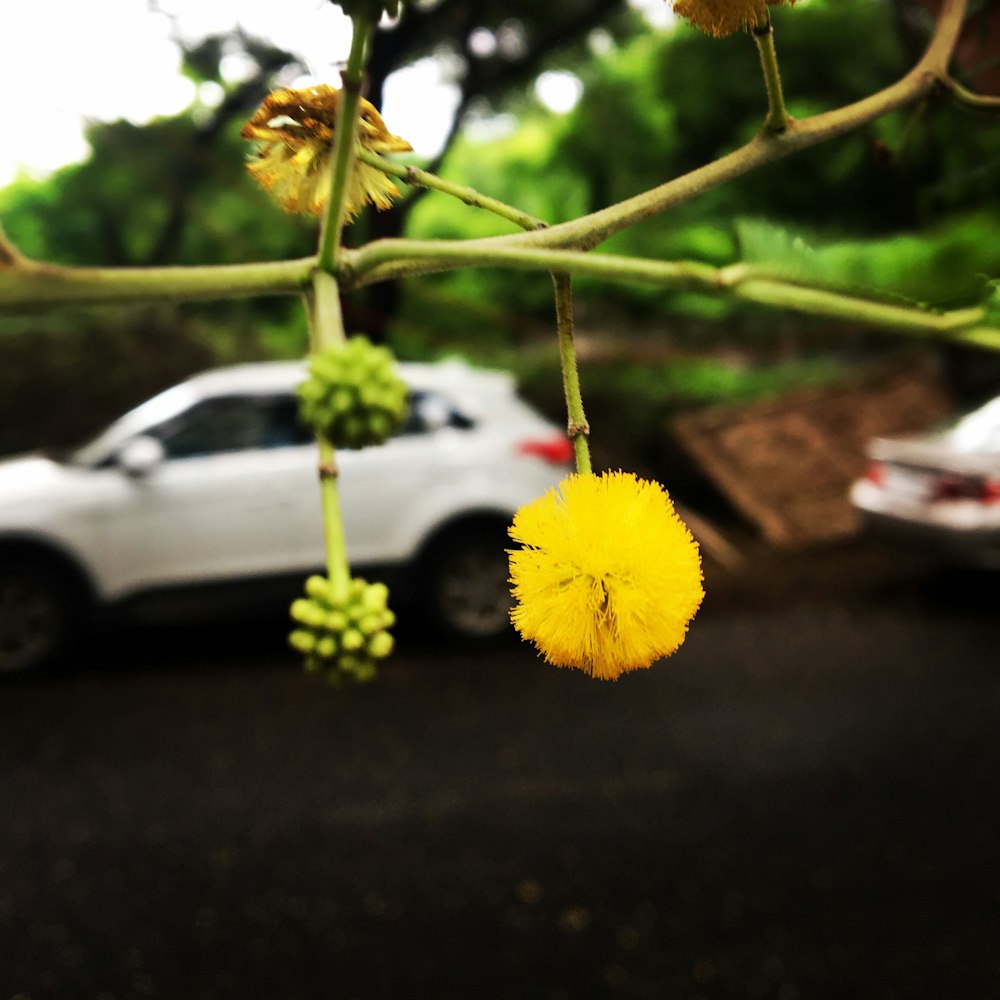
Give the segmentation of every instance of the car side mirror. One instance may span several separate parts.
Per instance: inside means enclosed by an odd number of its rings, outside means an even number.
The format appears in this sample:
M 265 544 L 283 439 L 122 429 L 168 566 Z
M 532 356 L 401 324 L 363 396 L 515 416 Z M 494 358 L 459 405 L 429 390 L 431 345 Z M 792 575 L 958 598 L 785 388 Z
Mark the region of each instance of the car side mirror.
M 165 460 L 166 454 L 162 443 L 156 438 L 149 436 L 138 436 L 125 444 L 117 454 L 117 463 L 124 473 L 130 477 L 136 479 L 145 478 L 158 466 Z

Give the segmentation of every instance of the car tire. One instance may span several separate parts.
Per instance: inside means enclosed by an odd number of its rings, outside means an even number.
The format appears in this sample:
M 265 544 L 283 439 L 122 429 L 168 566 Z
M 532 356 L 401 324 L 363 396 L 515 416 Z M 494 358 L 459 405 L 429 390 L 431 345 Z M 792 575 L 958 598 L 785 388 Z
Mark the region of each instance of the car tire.
M 506 547 L 509 543 L 504 525 L 460 526 L 437 539 L 423 562 L 418 584 L 424 610 L 436 631 L 448 638 L 470 643 L 490 643 L 511 633 L 509 574 Z
M 15 674 L 37 669 L 49 665 L 65 650 L 76 633 L 80 620 L 80 605 L 68 576 L 45 563 L 23 558 L 8 560 L 0 555 L 0 674 Z

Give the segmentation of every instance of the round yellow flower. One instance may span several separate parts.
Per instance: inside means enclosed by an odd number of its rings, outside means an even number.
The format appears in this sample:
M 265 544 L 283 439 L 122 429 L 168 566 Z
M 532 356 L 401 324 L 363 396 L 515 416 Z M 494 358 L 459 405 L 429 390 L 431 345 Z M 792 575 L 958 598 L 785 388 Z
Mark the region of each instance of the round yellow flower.
M 289 212 L 321 215 L 329 196 L 333 170 L 333 142 L 340 91 L 326 84 L 300 90 L 284 89 L 271 92 L 243 129 L 240 136 L 261 143 L 258 155 L 247 164 L 248 169 L 265 190 Z M 391 199 L 400 193 L 393 182 L 379 170 L 358 161 L 354 167 L 348 183 L 346 210 L 348 218 L 353 218 L 365 204 L 371 203 L 381 210 L 391 207 Z M 378 112 L 370 102 L 361 97 L 359 111 L 358 144 L 375 152 L 411 151 L 412 147 L 406 140 L 390 133 Z
M 690 21 L 693 25 L 708 34 L 717 37 L 728 36 L 741 29 L 750 29 L 767 23 L 767 6 L 772 5 L 780 5 L 785 0 L 674 0 L 673 8 L 676 13 Z M 788 0 L 790 4 L 796 0 Z
M 666 491 L 660 485 L 622 472 L 568 476 L 560 485 L 518 510 L 508 534 L 524 547 L 509 552 L 511 581 L 517 603 L 510 616 L 521 636 L 533 642 L 548 662 L 561 667 L 577 667 L 600 679 L 614 679 L 626 671 L 644 668 L 675 651 L 683 643 L 688 625 L 703 600 L 701 561 L 697 544 L 676 513 Z

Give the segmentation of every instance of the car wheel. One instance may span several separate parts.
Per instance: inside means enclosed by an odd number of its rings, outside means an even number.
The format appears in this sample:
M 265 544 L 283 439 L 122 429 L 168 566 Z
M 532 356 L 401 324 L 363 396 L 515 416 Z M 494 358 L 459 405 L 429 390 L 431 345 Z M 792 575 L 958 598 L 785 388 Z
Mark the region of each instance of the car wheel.
M 52 661 L 66 646 L 74 632 L 76 617 L 71 589 L 63 576 L 43 565 L 36 565 L 29 561 L 0 562 L 0 673 L 15 673 L 38 668 Z
M 511 599 L 508 577 L 507 540 L 504 528 L 483 528 L 459 529 L 439 539 L 424 564 L 422 577 L 419 581 L 425 609 L 438 631 L 452 638 L 473 642 L 495 640 L 509 632 Z

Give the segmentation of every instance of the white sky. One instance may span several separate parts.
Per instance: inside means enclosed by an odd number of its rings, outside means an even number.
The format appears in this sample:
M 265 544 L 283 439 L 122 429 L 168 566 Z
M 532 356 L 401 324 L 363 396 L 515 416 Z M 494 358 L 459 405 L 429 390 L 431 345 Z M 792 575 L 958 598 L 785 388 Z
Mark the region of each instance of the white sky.
M 89 153 L 82 131 L 87 121 L 127 118 L 138 123 L 184 110 L 196 96 L 193 85 L 179 74 L 179 55 L 170 37 L 175 28 L 187 39 L 225 32 L 237 26 L 304 57 L 311 76 L 290 82 L 299 85 L 334 81 L 349 49 L 349 20 L 328 0 L 156 0 L 0 0 L 0 88 L 12 110 L 7 127 L 0 132 L 0 187 L 12 181 L 19 168 L 38 177 Z M 446 81 L 447 68 L 429 58 L 390 79 L 387 86 L 384 113 L 389 128 L 406 135 L 419 153 L 429 156 L 438 151 L 458 96 Z M 554 112 L 569 110 L 580 97 L 579 82 L 569 73 L 547 73 L 539 80 L 538 95 Z M 630 0 L 633 6 L 646 11 L 653 24 L 667 24 L 671 16 L 667 0 Z M 237 59 L 223 69 L 236 78 L 240 72 Z M 150 13 L 150 5 L 165 13 Z

